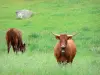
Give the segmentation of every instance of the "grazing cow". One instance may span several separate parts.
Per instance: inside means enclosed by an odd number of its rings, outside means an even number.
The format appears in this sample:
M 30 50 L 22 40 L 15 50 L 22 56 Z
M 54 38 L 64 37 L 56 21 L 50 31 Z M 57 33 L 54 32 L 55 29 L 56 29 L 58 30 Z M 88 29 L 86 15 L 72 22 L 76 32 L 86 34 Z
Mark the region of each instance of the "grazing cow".
M 54 55 L 55 56 L 58 63 L 72 63 L 75 56 L 76 55 L 76 47 L 73 40 L 72 40 L 72 37 L 73 35 L 67 35 L 67 34 L 60 34 L 60 35 L 54 34 L 56 39 L 60 41 L 56 45 L 54 49 Z M 74 35 L 75 35 L 75 34 Z
M 22 40 L 22 36 L 21 31 L 18 30 L 14 28 L 12 28 L 8 30 L 6 34 L 6 38 L 8 50 L 8 54 L 9 53 L 11 45 L 12 45 L 13 51 L 17 53 L 19 51 L 21 51 L 23 53 L 25 50 L 25 43 L 23 44 Z

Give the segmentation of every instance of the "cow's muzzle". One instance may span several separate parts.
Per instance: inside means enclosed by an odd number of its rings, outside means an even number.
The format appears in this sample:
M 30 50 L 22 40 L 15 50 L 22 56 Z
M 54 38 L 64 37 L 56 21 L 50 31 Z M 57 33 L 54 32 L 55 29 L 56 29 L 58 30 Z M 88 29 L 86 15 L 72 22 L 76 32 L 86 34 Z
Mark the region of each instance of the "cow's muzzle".
M 66 52 L 64 51 L 66 50 L 61 50 L 62 53 Z
M 65 48 L 65 45 L 62 45 L 61 48 L 63 50 L 65 50 L 66 46 Z
M 61 51 L 61 55 L 64 56 L 65 54 L 65 50 L 63 48 Z

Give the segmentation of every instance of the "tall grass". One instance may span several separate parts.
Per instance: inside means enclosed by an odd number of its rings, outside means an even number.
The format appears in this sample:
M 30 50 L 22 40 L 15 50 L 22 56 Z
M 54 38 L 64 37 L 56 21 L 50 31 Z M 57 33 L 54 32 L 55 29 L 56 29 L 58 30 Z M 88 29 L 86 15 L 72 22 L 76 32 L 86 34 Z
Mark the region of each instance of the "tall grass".
M 62 75 L 60 74 L 67 75 L 65 74 L 71 75 L 75 74 L 76 75 L 86 75 L 84 74 L 93 75 L 95 74 L 100 75 L 97 73 L 100 73 L 99 68 L 100 70 L 99 63 L 100 65 L 100 60 L 98 56 L 95 60 L 94 56 L 82 56 L 80 57 L 76 56 L 74 61 L 72 65 L 70 64 L 65 65 L 67 66 L 59 65 L 57 64 L 55 59 L 52 53 L 42 53 L 34 52 L 36 53 L 32 53 L 32 55 L 26 53 L 22 55 L 23 54 L 16 55 L 12 53 L 10 53 L 10 55 L 5 54 L 0 57 L 0 63 L 1 61 L 0 65 L 1 63 L 0 68 L 1 66 L 0 70 L 0 74 L 7 75 L 14 75 L 12 74 L 19 75 L 17 74 L 22 75 L 28 75 L 26 74 L 33 75 L 31 74 L 40 75 Z
M 100 34 L 99 36 L 100 30 L 100 9 L 99 11 L 100 5 L 100 1 L 98 0 L 49 0 L 1 0 L 0 3 L 0 30 L 0 75 L 99 75 L 100 71 L 100 65 L 99 67 L 100 61 L 100 38 L 99 40 Z M 58 34 L 63 33 L 72 34 L 76 32 L 78 34 L 72 38 L 75 42 L 77 49 L 77 53 L 75 57 L 74 62 L 71 64 L 67 64 L 66 66 L 58 65 L 55 58 L 53 54 L 53 49 L 57 41 L 53 35 L 52 36 L 52 32 Z M 22 31 L 23 36 L 23 40 L 26 44 L 26 52 L 22 54 L 20 51 L 17 55 L 13 52 L 12 47 L 9 54 L 7 54 L 7 49 L 5 37 L 6 31 L 10 28 L 16 28 Z M 15 11 L 20 9 L 29 9 L 37 13 L 37 14 L 32 17 L 28 19 L 26 19 L 20 20 L 16 19 Z

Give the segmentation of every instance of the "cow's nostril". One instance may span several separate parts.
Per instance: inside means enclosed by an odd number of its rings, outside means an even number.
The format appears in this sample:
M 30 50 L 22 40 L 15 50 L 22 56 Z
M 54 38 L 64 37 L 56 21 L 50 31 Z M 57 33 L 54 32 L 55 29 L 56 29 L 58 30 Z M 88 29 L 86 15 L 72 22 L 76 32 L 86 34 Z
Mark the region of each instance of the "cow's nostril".
M 65 49 L 65 47 L 61 47 L 61 49 Z
M 62 50 L 65 49 L 65 45 L 62 44 L 61 47 Z
M 61 46 L 61 48 L 62 50 L 66 48 L 65 46 Z

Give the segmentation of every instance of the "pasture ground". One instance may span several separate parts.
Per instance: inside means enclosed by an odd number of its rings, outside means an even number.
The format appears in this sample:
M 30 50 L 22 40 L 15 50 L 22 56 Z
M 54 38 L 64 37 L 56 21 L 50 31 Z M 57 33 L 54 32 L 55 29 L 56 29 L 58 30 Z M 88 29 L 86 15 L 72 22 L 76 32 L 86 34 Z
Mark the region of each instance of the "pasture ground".
M 100 24 L 100 1 L 98 0 L 0 0 L 0 49 L 0 75 L 99 75 L 100 73 Z M 53 54 L 53 48 L 57 41 L 53 35 L 52 36 L 51 32 L 58 33 L 56 34 L 65 33 L 71 34 L 75 32 L 79 33 L 72 39 L 74 40 L 77 47 L 77 53 L 74 60 L 72 65 L 69 64 L 65 66 L 59 66 L 57 63 Z M 23 34 L 23 39 L 26 44 L 26 51 L 24 54 L 18 53 L 17 55 L 13 53 L 12 49 L 10 50 L 10 54 L 7 54 L 7 50 L 5 38 L 6 31 L 10 28 L 16 28 L 21 30 Z M 37 13 L 32 17 L 28 19 L 26 19 L 20 20 L 16 19 L 16 13 L 15 15 L 16 10 L 20 10 L 18 9 L 28 9 L 33 11 Z

